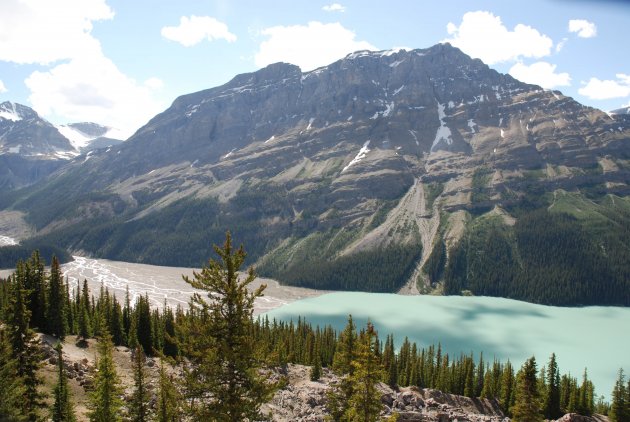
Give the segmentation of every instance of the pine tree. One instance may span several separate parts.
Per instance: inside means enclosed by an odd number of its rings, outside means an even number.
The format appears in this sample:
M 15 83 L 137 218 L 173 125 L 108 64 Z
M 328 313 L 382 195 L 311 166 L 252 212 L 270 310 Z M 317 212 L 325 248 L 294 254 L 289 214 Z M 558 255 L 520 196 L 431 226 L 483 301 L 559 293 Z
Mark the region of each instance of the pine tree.
M 156 418 L 158 422 L 178 422 L 180 419 L 178 404 L 179 396 L 178 392 L 173 382 L 172 378 L 167 375 L 163 363 L 161 363 L 159 375 L 159 388 L 157 402 L 157 413 Z
M 508 411 L 512 407 L 514 394 L 514 373 L 513 368 L 509 360 L 508 360 L 503 370 L 501 381 L 501 385 L 500 400 L 501 408 L 508 417 L 512 413 Z
M 321 377 L 322 367 L 321 363 L 321 359 L 319 356 L 315 356 L 315 361 L 311 369 L 310 374 L 310 380 L 313 381 L 318 381 Z
M 555 353 L 552 353 L 546 371 L 546 388 L 543 407 L 543 413 L 546 419 L 558 419 L 562 414 L 560 406 L 560 377 L 557 363 Z
M 48 286 L 48 296 L 47 323 L 49 333 L 56 336 L 63 341 L 68 330 L 66 306 L 65 290 L 59 262 L 57 258 L 53 255 Z
M 54 402 L 51 416 L 53 421 L 54 422 L 72 422 L 76 421 L 67 380 L 66 374 L 65 374 L 61 343 L 57 343 L 55 349 L 57 353 L 58 375 L 58 380 L 54 390 Z
M 120 381 L 114 365 L 113 356 L 113 345 L 109 334 L 104 328 L 97 346 L 98 354 L 97 370 L 94 380 L 94 389 L 90 397 L 90 409 L 89 418 L 91 422 L 117 422 L 121 421 L 120 414 L 122 406 Z
M 367 328 L 362 334 L 359 340 L 356 355 L 356 359 L 352 362 L 353 372 L 350 376 L 350 381 L 353 387 L 348 409 L 345 416 L 348 421 L 367 422 L 377 421 L 382 407 L 380 400 L 380 392 L 375 386 L 384 376 L 384 371 L 376 354 L 375 345 L 374 341 L 376 337 L 376 333 L 372 324 L 368 322 Z
M 594 389 L 592 383 L 588 379 L 586 367 L 583 374 L 583 380 L 579 390 L 578 411 L 581 415 L 588 416 L 592 414 L 594 406 Z
M 540 412 L 540 400 L 538 390 L 536 374 L 537 374 L 536 362 L 534 356 L 525 362 L 517 375 L 515 395 L 515 403 L 512 408 L 513 420 L 516 422 L 534 422 L 541 421 L 543 418 Z
M 177 358 L 179 354 L 179 346 L 177 341 L 176 332 L 176 327 L 175 320 L 172 309 L 165 306 L 163 315 L 164 321 L 164 338 L 163 351 L 164 355 L 173 358 Z
M 612 402 L 609 417 L 612 422 L 630 422 L 630 415 L 629 410 L 630 402 L 628 402 L 628 391 L 627 393 L 624 378 L 625 380 L 623 369 L 619 368 L 618 376 L 612 392 Z
M 313 364 L 310 373 L 310 377 L 311 381 L 317 381 L 321 378 L 322 372 L 322 367 L 320 345 L 316 340 L 313 349 Z
M 10 345 L 6 334 L 6 330 L 0 327 L 0 416 L 0 420 L 15 421 L 20 421 L 22 412 L 21 406 L 23 397 L 25 393 L 25 389 L 23 385 L 23 379 L 17 374 L 17 363 L 16 359 L 12 357 Z
M 135 307 L 136 331 L 138 341 L 146 354 L 152 354 L 153 348 L 153 332 L 151 312 L 148 294 L 144 296 L 140 296 Z
M 221 261 L 212 260 L 198 272 L 193 272 L 193 278 L 184 277 L 185 281 L 195 288 L 208 291 L 211 301 L 206 301 L 198 294 L 193 295 L 193 301 L 200 308 L 201 316 L 205 321 L 200 331 L 206 343 L 196 342 L 194 346 L 203 346 L 203 349 L 195 351 L 194 357 L 199 365 L 202 381 L 206 392 L 212 399 L 203 403 L 194 416 L 200 419 L 228 421 L 255 420 L 261 418 L 260 407 L 268 398 L 272 391 L 272 386 L 268 385 L 257 371 L 261 364 L 256 358 L 254 344 L 250 334 L 255 299 L 263 295 L 264 284 L 250 293 L 247 288 L 256 277 L 251 266 L 243 279 L 239 280 L 237 272 L 243 264 L 246 255 L 242 246 L 237 251 L 233 250 L 231 237 L 228 231 L 223 248 L 214 247 Z
M 8 330 L 8 338 L 13 359 L 15 359 L 17 376 L 22 379 L 24 390 L 20 401 L 21 413 L 29 421 L 39 420 L 39 409 L 44 407 L 43 395 L 37 388 L 42 382 L 37 373 L 40 366 L 40 354 L 39 341 L 29 326 L 31 313 L 27 306 L 26 299 L 29 292 L 24 288 L 22 275 L 17 270 L 12 284 L 10 301 L 5 313 Z
M 351 362 L 353 361 L 356 353 L 355 346 L 357 338 L 356 329 L 351 315 L 348 316 L 348 321 L 343 331 L 340 333 L 333 359 L 333 370 L 340 375 L 351 373 L 353 369 Z
M 146 372 L 145 366 L 146 362 L 146 359 L 141 347 L 137 347 L 133 352 L 133 367 L 134 389 L 129 406 L 130 420 L 133 422 L 144 422 L 148 421 L 149 405 L 149 393 L 147 389 Z
M 87 339 L 91 337 L 93 333 L 92 329 L 92 325 L 90 307 L 89 292 L 87 282 L 87 280 L 84 280 L 81 295 L 78 296 L 79 302 L 77 305 L 77 309 L 78 315 L 77 314 L 78 324 L 78 334 L 82 339 L 84 343 Z

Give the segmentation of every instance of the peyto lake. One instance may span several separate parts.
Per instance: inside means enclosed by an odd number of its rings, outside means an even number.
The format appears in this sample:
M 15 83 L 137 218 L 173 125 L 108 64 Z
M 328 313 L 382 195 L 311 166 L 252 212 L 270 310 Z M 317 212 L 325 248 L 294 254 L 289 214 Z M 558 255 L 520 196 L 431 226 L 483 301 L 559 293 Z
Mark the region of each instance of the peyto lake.
M 517 368 L 530 356 L 535 355 L 539 368 L 546 364 L 553 351 L 558 358 L 561 373 L 570 373 L 580 380 L 585 366 L 598 394 L 609 398 L 619 367 L 630 370 L 630 308 L 604 307 L 565 308 L 537 305 L 508 299 L 484 297 L 434 296 L 409 296 L 348 292 L 338 292 L 293 302 L 266 313 L 269 317 L 287 321 L 301 316 L 314 325 L 331 325 L 339 331 L 346 325 L 348 314 L 352 314 L 358 328 L 365 325 L 369 317 L 383 340 L 388 333 L 393 333 L 398 347 L 406 337 L 422 346 L 441 343 L 443 349 L 450 354 L 474 352 L 476 359 L 483 350 L 485 360 L 492 361 L 495 356 L 503 361 L 510 359 Z

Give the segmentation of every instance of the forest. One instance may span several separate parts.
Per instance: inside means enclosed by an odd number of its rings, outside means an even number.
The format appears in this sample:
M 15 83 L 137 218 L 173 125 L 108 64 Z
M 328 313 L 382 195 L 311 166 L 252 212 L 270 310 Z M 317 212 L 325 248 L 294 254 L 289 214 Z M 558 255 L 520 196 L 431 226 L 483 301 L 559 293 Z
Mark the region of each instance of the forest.
M 522 213 L 512 227 L 504 224 L 500 217 L 480 217 L 470 224 L 459 243 L 450 251 L 449 260 L 444 269 L 444 294 L 457 295 L 466 289 L 476 295 L 505 297 L 536 303 L 561 306 L 611 305 L 630 306 L 630 213 L 610 213 L 604 218 L 600 215 L 599 220 L 579 218 L 565 212 L 552 212 L 544 207 Z M 443 269 L 435 264 L 442 262 L 438 251 L 430 271 L 431 275 Z
M 89 393 L 90 421 L 261 420 L 260 407 L 282 384 L 268 383 L 257 369 L 282 367 L 291 363 L 311 366 L 311 379 L 318 380 L 323 368 L 329 368 L 341 377 L 341 383 L 331 390 L 328 399 L 331 421 L 377 420 L 382 409 L 375 383 L 383 382 L 393 387 L 412 386 L 435 389 L 464 396 L 496 399 L 505 414 L 517 421 L 555 419 L 566 413 L 607 414 L 613 422 L 630 421 L 630 382 L 620 370 L 610 404 L 597 395 L 586 369 L 580 378 L 560 372 L 559 358 L 552 354 L 543 365 L 533 356 L 517 369 L 510 363 L 467 354 L 448 355 L 439 344 L 423 348 L 405 339 L 397 350 L 392 335 L 379 336 L 376 326 L 356 327 L 350 315 L 345 330 L 337 332 L 329 326 L 315 327 L 302 319 L 286 322 L 252 317 L 253 300 L 264 294 L 264 285 L 253 291 L 247 288 L 255 276 L 252 267 L 241 278 L 237 275 L 245 260 L 245 250 L 233 248 L 229 234 L 223 246 L 214 248 L 218 256 L 186 282 L 215 296 L 216 300 L 208 301 L 197 293 L 187 308 L 152 308 L 146 295 L 132 304 L 128 294 L 122 302 L 102 287 L 97 296 L 88 290 L 86 281 L 80 288 L 72 288 L 65 282 L 56 258 L 52 257 L 50 270 L 46 270 L 40 254 L 36 251 L 28 260 L 17 262 L 15 274 L 0 283 L 0 391 L 4 399 L 0 403 L 0 413 L 7 421 L 75 420 L 73 399 L 70 395 L 62 357 L 62 347 L 58 345 L 58 381 L 49 398 L 40 388 L 41 346 L 36 331 L 61 339 L 75 334 L 79 342 L 98 337 L 98 367 Z M 133 350 L 133 394 L 131 400 L 121 402 L 121 379 L 112 358 L 113 346 L 126 346 Z M 146 356 L 160 357 L 162 363 L 155 399 L 147 393 Z M 177 376 L 167 376 L 168 368 L 178 368 Z

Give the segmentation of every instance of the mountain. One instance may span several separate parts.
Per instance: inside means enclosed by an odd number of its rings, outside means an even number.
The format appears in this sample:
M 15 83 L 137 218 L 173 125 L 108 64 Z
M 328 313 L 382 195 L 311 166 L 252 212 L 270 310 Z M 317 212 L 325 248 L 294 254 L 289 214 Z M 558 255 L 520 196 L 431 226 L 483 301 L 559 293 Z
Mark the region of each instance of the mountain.
M 0 106 L 0 190 L 13 189 L 31 184 L 45 177 L 62 166 L 69 159 L 76 155 L 72 146 L 66 138 L 62 136 L 54 126 L 41 117 L 29 107 L 11 102 L 2 102 Z
M 619 108 L 621 109 L 612 110 L 610 113 L 614 115 L 630 115 L 630 107 Z
M 261 273 L 292 284 L 335 289 L 385 291 L 443 288 L 448 293 L 494 294 L 546 303 L 629 303 L 630 236 L 624 237 L 630 226 L 630 121 L 584 106 L 556 91 L 548 91 L 497 72 L 446 43 L 426 49 L 354 53 L 328 66 L 304 73 L 296 66 L 279 62 L 253 73 L 239 75 L 223 86 L 182 96 L 122 144 L 93 152 L 64 166 L 43 184 L 24 190 L 1 206 L 23 212 L 42 238 L 53 240 L 73 250 L 125 261 L 197 266 L 209 255 L 209 244 L 220 242 L 227 228 L 244 244 Z M 528 224 L 541 234 L 560 234 L 562 239 L 528 237 Z M 562 283 L 545 283 L 545 270 L 562 275 Z M 590 265 L 591 280 L 583 280 L 579 265 Z M 572 245 L 580 245 L 580 252 L 568 255 Z
M 0 191 L 6 191 L 30 185 L 46 177 L 72 159 L 83 153 L 96 149 L 118 144 L 123 141 L 112 138 L 118 135 L 118 131 L 93 123 L 78 123 L 60 126 L 55 126 L 41 117 L 31 108 L 23 105 L 7 101 L 0 104 Z
M 84 153 L 97 149 L 105 148 L 122 143 L 123 136 L 121 132 L 113 128 L 90 122 L 84 122 L 80 123 L 73 123 L 57 126 L 58 131 L 71 142 L 75 150 Z

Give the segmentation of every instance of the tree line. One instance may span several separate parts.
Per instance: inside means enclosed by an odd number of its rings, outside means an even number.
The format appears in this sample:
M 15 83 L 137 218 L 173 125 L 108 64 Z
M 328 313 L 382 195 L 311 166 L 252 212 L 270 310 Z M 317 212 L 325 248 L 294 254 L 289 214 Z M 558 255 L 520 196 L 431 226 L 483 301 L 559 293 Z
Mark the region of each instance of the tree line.
M 230 421 L 266 419 L 259 409 L 280 385 L 268 382 L 265 371 L 292 363 L 311 366 L 311 379 L 318 380 L 326 367 L 340 376 L 341 382 L 330 390 L 327 406 L 333 421 L 378 420 L 382 408 L 376 382 L 384 382 L 393 387 L 408 386 L 439 389 L 448 393 L 498 400 L 503 411 L 518 421 L 556 418 L 567 412 L 608 414 L 614 422 L 627 422 L 630 415 L 630 389 L 621 370 L 609 405 L 595 395 L 595 388 L 585 371 L 581 379 L 560 373 L 555 355 L 539 371 L 535 357 L 529 358 L 518 371 L 510 362 L 487 362 L 482 356 L 450 355 L 439 346 L 420 347 L 406 338 L 397 350 L 391 335 L 381 339 L 372 323 L 358 331 L 350 315 L 345 329 L 338 333 L 331 326 L 315 327 L 302 319 L 286 322 L 253 317 L 253 301 L 263 294 L 264 288 L 247 289 L 255 277 L 252 268 L 240 278 L 238 272 L 245 259 L 243 248 L 234 248 L 228 235 L 222 248 L 215 248 L 218 257 L 186 281 L 194 287 L 208 292 L 208 296 L 196 294 L 187 308 L 152 309 L 146 295 L 131 304 L 128 293 L 122 304 L 103 287 L 95 298 L 85 283 L 73 291 L 63 278 L 57 260 L 53 258 L 50 271 L 46 271 L 38 253 L 17 264 L 15 274 L 0 284 L 0 414 L 10 421 L 38 421 L 49 417 L 56 421 L 75 420 L 73 405 L 64 368 L 61 342 L 56 348 L 58 355 L 57 383 L 53 393 L 53 407 L 46 410 L 38 370 L 41 366 L 40 346 L 35 330 L 61 338 L 74 333 L 80 342 L 97 336 L 98 360 L 89 402 L 91 421 L 171 421 L 184 419 Z M 124 345 L 132 349 L 134 387 L 131 399 L 123 403 L 121 382 L 113 356 L 113 345 Z M 149 394 L 145 359 L 147 355 L 161 357 L 156 399 L 152 402 Z

